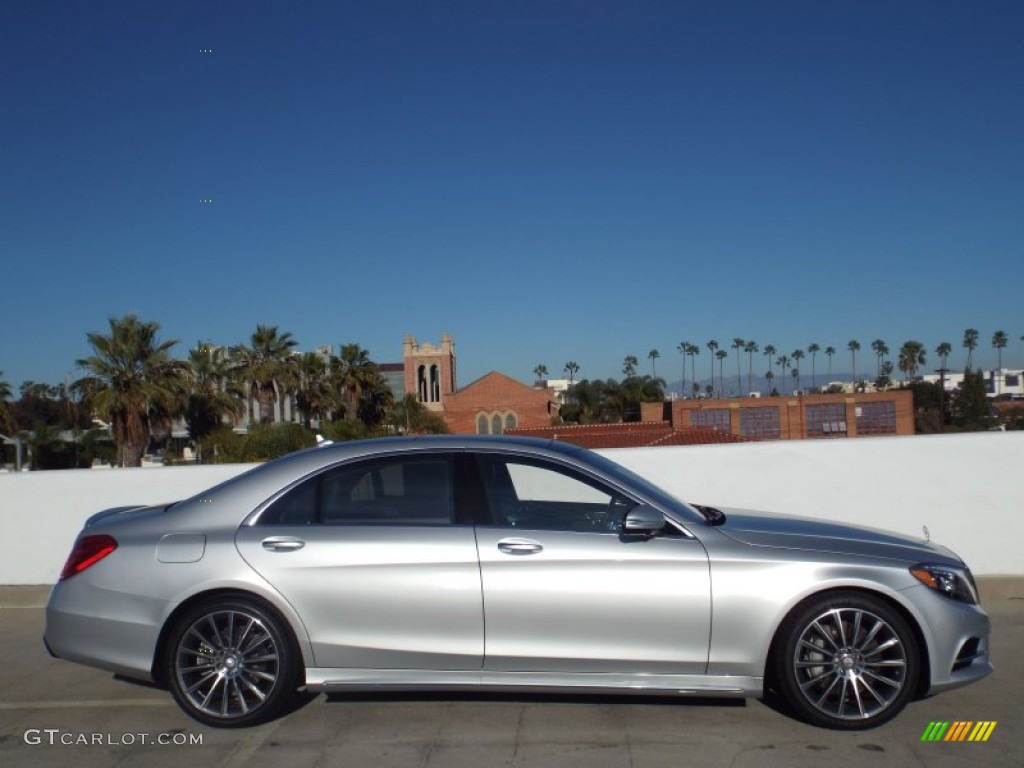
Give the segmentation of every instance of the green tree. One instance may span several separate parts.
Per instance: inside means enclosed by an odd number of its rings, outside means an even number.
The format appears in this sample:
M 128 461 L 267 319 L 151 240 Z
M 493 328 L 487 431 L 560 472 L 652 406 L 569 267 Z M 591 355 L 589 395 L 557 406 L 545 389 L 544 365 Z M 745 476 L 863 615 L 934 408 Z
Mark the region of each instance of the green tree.
M 622 371 L 624 376 L 629 377 L 636 375 L 636 370 L 638 363 L 637 357 L 632 355 L 627 355 L 624 359 Z
M 0 371 L 0 426 L 4 430 L 9 431 L 13 431 L 13 422 L 11 416 L 10 400 L 12 395 L 10 384 L 2 378 L 3 371 Z
M 971 370 L 973 367 L 973 350 L 977 347 L 979 338 L 979 331 L 973 328 L 969 328 L 964 331 L 962 346 L 968 351 L 966 369 Z
M 575 361 L 571 360 L 566 362 L 564 368 L 564 372 L 568 374 L 570 388 L 572 387 L 575 374 L 579 372 L 581 366 Z
M 926 363 L 926 355 L 924 346 L 921 342 L 914 340 L 907 340 L 901 347 L 899 352 L 898 367 L 904 373 L 906 381 L 912 379 L 916 376 L 918 368 Z
M 799 378 L 799 368 L 800 362 L 804 357 L 804 353 L 800 348 L 794 350 L 791 356 L 794 363 L 794 368 L 796 384 L 795 389 L 801 389 L 801 384 Z
M 961 386 L 954 395 L 952 404 L 953 422 L 959 429 L 966 431 L 982 431 L 990 429 L 995 421 L 991 416 L 982 373 L 966 370 L 964 374 L 964 379 Z
M 370 359 L 368 351 L 353 343 L 342 345 L 339 356 L 331 360 L 331 380 L 336 389 L 341 392 L 344 404 L 345 420 L 358 419 L 359 403 L 368 389 L 378 384 L 380 379 L 378 367 Z
M 536 380 L 545 380 L 548 375 L 548 370 L 544 364 L 538 364 L 533 370 Z
M 855 393 L 857 390 L 856 361 L 856 352 L 860 350 L 861 346 L 858 340 L 852 339 L 847 343 L 847 348 L 851 354 L 852 379 L 853 385 L 852 389 Z
M 1002 350 L 1008 345 L 1008 338 L 1006 332 L 999 330 L 993 334 L 991 343 L 993 348 L 997 350 L 998 360 L 996 378 L 997 385 L 996 396 L 1001 395 L 1001 383 L 1003 378 L 1002 369 Z
M 727 351 L 723 349 L 716 350 L 715 356 L 719 363 L 719 377 L 720 387 L 724 390 L 724 361 L 728 355 Z M 720 397 L 723 393 L 720 389 L 719 393 Z
M 390 411 L 387 421 L 397 432 L 408 435 L 423 434 L 445 434 L 449 432 L 447 426 L 441 417 L 431 411 L 413 394 L 406 394 L 403 399 L 395 403 Z
M 825 354 L 828 358 L 828 377 L 831 382 L 832 375 L 832 359 L 836 353 L 836 349 L 831 346 L 827 346 L 824 351 Z
M 305 427 L 310 430 L 315 419 L 319 425 L 325 421 L 331 412 L 343 406 L 338 392 L 332 384 L 328 367 L 328 362 L 323 355 L 315 352 L 307 352 L 298 356 L 296 362 L 297 381 L 295 389 L 295 402 Z
M 652 377 L 655 378 L 657 377 L 655 363 L 656 359 L 660 357 L 660 352 L 656 349 L 651 349 L 648 353 L 648 357 L 651 361 L 652 369 Z
M 254 411 L 253 402 L 258 403 L 260 423 L 270 423 L 274 416 L 274 404 L 283 398 L 282 382 L 294 378 L 291 365 L 292 349 L 298 344 L 290 332 L 279 333 L 277 326 L 259 324 L 250 337 L 250 344 L 233 347 L 230 352 L 233 373 L 243 382 L 248 396 L 250 419 Z
M 700 347 L 696 344 L 688 343 L 686 354 L 690 357 L 691 365 L 691 374 L 694 396 L 699 392 L 699 384 L 697 381 L 695 371 L 695 357 L 700 354 Z
M 689 346 L 689 342 L 684 340 L 679 343 L 676 348 L 681 357 L 681 372 L 680 393 L 680 397 L 685 398 L 686 386 L 685 388 L 686 376 L 686 360 L 687 350 Z
M 812 384 L 811 391 L 814 392 L 817 390 L 816 383 L 816 355 L 820 350 L 820 346 L 816 343 L 811 343 L 808 347 L 807 351 L 811 355 L 812 369 Z
M 226 418 L 238 418 L 244 411 L 244 394 L 232 375 L 232 365 L 225 348 L 213 346 L 211 342 L 197 342 L 196 348 L 191 349 L 184 373 L 188 394 L 185 415 L 186 424 L 189 435 L 200 450 L 199 458 L 202 462 L 201 441 L 222 424 Z
M 714 370 L 715 360 L 717 357 L 717 350 L 719 349 L 719 345 L 717 341 L 712 339 L 707 342 L 706 346 L 709 351 L 709 365 L 711 376 L 712 397 L 714 392 Z
M 736 396 L 739 397 L 742 388 L 741 383 L 741 367 L 740 352 L 744 351 L 746 342 L 745 340 L 739 337 L 734 337 L 731 347 L 736 350 L 737 368 L 737 385 Z
M 782 379 L 781 384 L 784 388 L 785 376 L 789 368 L 790 357 L 784 354 L 778 357 L 776 361 L 780 368 L 780 372 L 783 378 Z
M 772 390 L 772 379 L 774 379 L 773 364 L 777 350 L 774 345 L 768 344 L 763 348 L 763 353 L 768 360 L 769 366 L 769 372 L 772 372 L 772 376 L 766 377 L 768 381 L 768 393 L 771 394 Z
M 169 411 L 181 401 L 184 391 L 185 365 L 169 356 L 169 351 L 178 340 L 158 341 L 158 323 L 141 321 L 134 314 L 119 318 L 109 318 L 110 335 L 94 332 L 86 334 L 94 355 L 77 361 L 87 374 L 76 382 L 76 387 L 84 393 L 87 404 L 98 417 L 110 422 L 112 434 L 117 448 L 117 461 L 122 466 L 139 466 L 150 439 L 153 410 Z
M 753 355 L 759 351 L 759 346 L 757 342 L 752 340 L 747 340 L 744 346 L 744 350 L 748 355 L 748 393 L 753 392 L 752 375 L 753 359 Z
M 871 342 L 871 349 L 876 353 L 877 371 L 876 376 L 881 377 L 881 368 L 884 357 L 889 354 L 889 349 L 885 341 L 881 339 L 877 339 Z

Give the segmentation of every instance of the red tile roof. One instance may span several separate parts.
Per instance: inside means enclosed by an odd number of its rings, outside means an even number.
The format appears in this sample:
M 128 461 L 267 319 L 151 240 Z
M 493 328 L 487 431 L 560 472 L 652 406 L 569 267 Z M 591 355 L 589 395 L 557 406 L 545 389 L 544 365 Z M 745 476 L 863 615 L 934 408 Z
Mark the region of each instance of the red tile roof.
M 573 424 L 545 427 L 507 429 L 504 434 L 566 441 L 589 449 L 632 447 L 670 446 L 752 442 L 749 438 L 703 427 L 675 428 L 668 422 L 630 422 L 628 423 L 577 425 Z

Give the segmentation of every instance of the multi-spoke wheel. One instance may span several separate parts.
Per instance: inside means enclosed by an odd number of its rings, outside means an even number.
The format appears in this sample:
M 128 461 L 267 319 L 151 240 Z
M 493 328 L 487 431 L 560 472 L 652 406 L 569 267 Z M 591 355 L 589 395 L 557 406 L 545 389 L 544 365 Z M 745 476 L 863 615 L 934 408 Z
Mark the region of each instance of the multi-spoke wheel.
M 860 729 L 877 726 L 898 714 L 914 693 L 918 681 L 920 656 L 914 636 L 904 619 L 880 599 L 857 593 L 834 593 L 802 604 L 781 627 L 775 658 L 777 682 L 786 701 L 808 722 L 833 728 Z
M 167 679 L 176 700 L 186 713 L 204 723 L 217 726 L 243 726 L 262 722 L 277 715 L 295 691 L 297 675 L 297 658 L 282 622 L 267 610 L 248 600 L 214 600 L 197 606 L 182 616 L 173 629 L 166 648 Z

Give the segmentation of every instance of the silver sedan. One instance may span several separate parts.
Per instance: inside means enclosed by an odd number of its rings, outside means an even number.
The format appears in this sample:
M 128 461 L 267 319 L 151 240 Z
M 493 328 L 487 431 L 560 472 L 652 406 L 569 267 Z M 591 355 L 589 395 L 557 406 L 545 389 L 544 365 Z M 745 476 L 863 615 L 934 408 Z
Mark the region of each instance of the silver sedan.
M 776 697 L 799 719 L 835 729 L 861 729 L 887 722 L 913 698 L 970 683 L 989 674 L 989 625 L 967 565 L 944 547 L 884 532 L 818 521 L 689 505 L 600 455 L 562 443 L 509 438 L 441 437 L 362 441 L 315 448 L 277 459 L 186 500 L 168 506 L 106 510 L 87 520 L 48 603 L 45 642 L 54 656 L 166 685 L 186 714 L 213 726 L 249 726 L 287 713 L 299 691 L 468 689 Z

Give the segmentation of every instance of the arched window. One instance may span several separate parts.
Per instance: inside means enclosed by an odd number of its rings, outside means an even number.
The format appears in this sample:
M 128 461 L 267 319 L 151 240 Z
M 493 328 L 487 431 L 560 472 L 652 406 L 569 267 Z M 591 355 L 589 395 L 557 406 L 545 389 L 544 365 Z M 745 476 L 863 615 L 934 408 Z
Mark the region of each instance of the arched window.
M 427 402 L 427 391 L 426 370 L 425 366 L 421 365 L 417 367 L 417 389 L 419 400 L 422 402 Z
M 489 421 L 487 415 L 483 413 L 480 413 L 477 418 L 476 423 L 477 434 L 489 434 Z
M 439 370 L 437 365 L 432 365 L 430 369 L 430 394 L 431 402 L 440 402 L 440 393 Z
M 491 434 L 499 435 L 503 433 L 502 419 L 500 414 L 494 414 L 491 420 Z
M 517 425 L 517 415 L 513 412 L 508 412 L 505 417 L 505 429 L 514 429 Z

